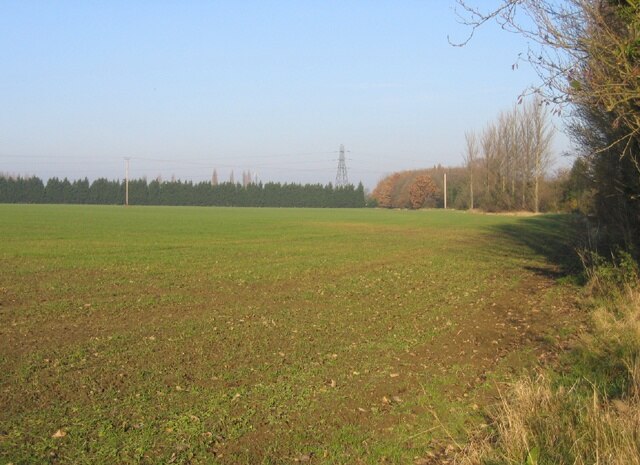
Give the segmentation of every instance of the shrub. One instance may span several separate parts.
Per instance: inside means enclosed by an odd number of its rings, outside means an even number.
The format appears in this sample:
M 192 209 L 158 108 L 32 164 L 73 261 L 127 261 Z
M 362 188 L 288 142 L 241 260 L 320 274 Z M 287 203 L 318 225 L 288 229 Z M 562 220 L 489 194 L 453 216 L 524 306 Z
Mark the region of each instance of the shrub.
M 610 261 L 594 251 L 588 250 L 579 251 L 579 256 L 583 263 L 585 276 L 588 284 L 587 289 L 597 296 L 606 296 L 612 294 L 618 294 L 628 288 L 637 286 L 639 277 L 638 264 L 628 252 L 621 250 L 617 250 L 612 252 Z

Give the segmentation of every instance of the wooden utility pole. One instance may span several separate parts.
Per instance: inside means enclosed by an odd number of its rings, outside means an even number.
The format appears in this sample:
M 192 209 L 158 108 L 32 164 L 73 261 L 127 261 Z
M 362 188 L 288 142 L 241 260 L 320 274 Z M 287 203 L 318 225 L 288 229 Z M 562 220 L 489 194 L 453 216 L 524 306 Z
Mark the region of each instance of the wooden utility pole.
M 447 176 L 445 172 L 444 175 L 444 209 L 447 209 Z

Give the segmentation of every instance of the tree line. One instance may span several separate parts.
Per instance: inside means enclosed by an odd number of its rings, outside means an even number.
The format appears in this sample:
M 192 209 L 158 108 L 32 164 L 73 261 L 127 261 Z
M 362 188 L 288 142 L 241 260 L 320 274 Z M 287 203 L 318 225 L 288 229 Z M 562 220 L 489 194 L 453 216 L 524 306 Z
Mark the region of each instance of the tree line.
M 155 180 L 148 182 L 145 178 L 130 180 L 128 197 L 130 205 L 170 205 L 260 207 L 307 207 L 330 208 L 359 208 L 365 206 L 365 195 L 362 183 L 357 186 L 349 185 L 342 187 L 332 185 L 283 183 L 240 183 L 225 182 L 217 184 L 176 180 L 168 181 Z M 19 177 L 0 175 L 0 203 L 97 204 L 125 204 L 126 186 L 124 181 L 101 178 L 90 182 L 87 178 L 75 180 L 51 178 L 45 184 L 39 177 Z
M 429 169 L 407 170 L 390 174 L 380 180 L 371 194 L 370 203 L 374 206 L 385 208 L 409 208 L 413 209 L 424 208 L 442 208 L 444 204 L 444 184 L 443 179 L 445 170 L 449 177 L 464 179 L 464 174 L 460 174 L 464 169 L 459 167 L 453 168 L 446 168 L 439 165 Z M 460 208 L 460 203 L 451 203 L 451 193 L 455 199 L 458 190 L 459 182 L 449 183 L 447 189 L 449 205 L 455 208 Z
M 469 209 L 478 208 L 491 211 L 526 210 L 539 212 L 541 208 L 540 190 L 551 161 L 550 147 L 553 135 L 545 105 L 541 99 L 535 98 L 503 112 L 479 134 L 470 131 L 465 134 L 466 144 L 465 160 L 468 176 Z
M 496 21 L 504 28 L 528 38 L 530 46 L 524 57 L 541 76 L 541 84 L 532 90 L 553 106 L 558 113 L 565 116 L 579 157 L 568 176 L 574 189 L 571 201 L 592 213 L 602 237 L 611 243 L 619 243 L 636 256 L 640 255 L 640 2 L 627 0 L 501 0 L 497 5 L 484 11 L 465 0 L 458 0 L 463 21 L 471 27 L 471 34 L 462 45 L 471 39 L 475 30 L 490 21 Z
M 447 173 L 447 207 L 460 210 L 471 208 L 470 179 L 469 170 L 463 166 L 446 167 L 439 165 L 428 169 L 410 170 L 393 173 L 383 178 L 372 192 L 369 201 L 369 205 L 384 208 L 414 209 L 419 208 L 444 208 L 444 174 Z M 585 211 L 589 202 L 589 195 L 585 190 L 585 183 L 579 171 L 562 169 L 551 175 L 547 174 L 539 182 L 539 208 L 541 212 L 566 212 Z M 498 204 L 476 200 L 475 209 L 492 212 L 518 210 L 518 204 L 512 209 L 499 208 Z M 432 186 L 425 197 L 412 197 L 412 188 L 414 193 L 425 177 Z
M 444 207 L 444 176 L 447 175 L 446 198 L 448 207 L 459 209 L 480 209 L 486 211 L 530 210 L 534 212 L 564 209 L 563 194 L 557 185 L 563 182 L 558 176 L 549 176 L 548 171 L 551 161 L 550 147 L 553 134 L 545 104 L 539 99 L 533 99 L 516 106 L 508 111 L 504 111 L 480 133 L 469 132 L 465 134 L 466 147 L 465 166 L 451 167 L 437 166 L 429 169 L 405 171 L 391 174 L 380 181 L 372 193 L 373 201 L 380 207 L 401 208 Z

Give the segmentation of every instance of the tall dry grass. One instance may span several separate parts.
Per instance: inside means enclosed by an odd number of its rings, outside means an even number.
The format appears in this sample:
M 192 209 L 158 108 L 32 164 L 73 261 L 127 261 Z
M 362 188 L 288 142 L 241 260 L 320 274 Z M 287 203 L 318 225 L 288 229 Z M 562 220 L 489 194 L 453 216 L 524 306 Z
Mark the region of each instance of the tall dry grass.
M 474 440 L 457 455 L 455 462 L 459 464 L 578 465 L 640 465 L 640 291 L 629 289 L 603 301 L 593 313 L 593 330 L 584 337 L 574 361 L 578 365 L 572 377 L 542 370 L 536 376 L 520 380 L 511 385 L 503 395 L 500 403 L 491 414 L 493 422 L 492 432 Z

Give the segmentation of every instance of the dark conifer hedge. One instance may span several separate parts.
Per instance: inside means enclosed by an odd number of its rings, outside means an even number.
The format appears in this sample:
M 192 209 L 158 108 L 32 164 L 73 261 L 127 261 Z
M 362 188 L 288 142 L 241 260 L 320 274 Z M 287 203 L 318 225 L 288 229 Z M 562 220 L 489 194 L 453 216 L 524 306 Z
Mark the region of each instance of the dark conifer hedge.
M 129 181 L 129 205 L 168 205 L 266 207 L 360 208 L 365 206 L 365 195 L 362 183 L 356 186 L 335 187 L 331 185 L 282 183 L 252 183 L 245 186 L 238 183 L 227 182 L 213 185 L 207 182 L 194 183 L 190 181 L 165 181 L 137 179 Z M 71 181 L 67 179 L 50 178 L 45 184 L 37 177 L 5 177 L 0 177 L 0 203 L 42 203 L 65 204 L 124 204 L 125 196 L 125 188 L 124 181 L 100 178 L 90 183 L 87 179 Z

